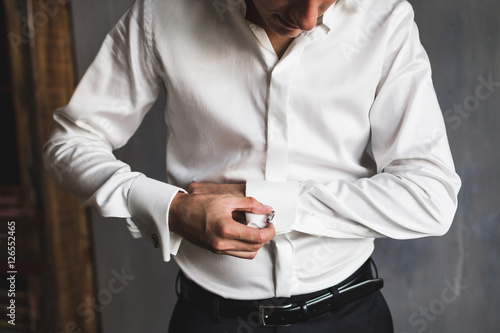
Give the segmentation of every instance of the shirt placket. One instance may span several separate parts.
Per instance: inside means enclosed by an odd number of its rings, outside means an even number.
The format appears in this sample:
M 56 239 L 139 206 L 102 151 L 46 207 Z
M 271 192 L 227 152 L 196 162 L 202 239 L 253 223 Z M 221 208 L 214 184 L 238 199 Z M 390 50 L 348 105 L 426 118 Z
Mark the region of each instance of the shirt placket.
M 305 47 L 319 36 L 320 32 L 316 31 L 302 34 L 294 40 L 279 62 L 269 42 L 263 34 L 263 30 L 257 29 L 253 26 L 253 31 L 265 49 L 262 55 L 268 69 L 269 79 L 267 102 L 267 145 L 265 169 L 265 181 L 287 181 L 287 173 L 289 148 L 288 125 L 290 90 L 293 79 Z M 280 297 L 288 297 L 299 288 L 294 269 L 294 247 L 287 233 L 276 235 L 272 242 L 274 255 L 275 296 Z
M 269 181 L 285 181 L 287 177 L 287 169 L 289 148 L 288 131 L 288 115 L 290 91 L 291 82 L 304 47 L 297 41 L 292 50 L 286 54 L 276 65 L 270 73 L 268 96 L 267 123 L 267 150 L 265 170 L 265 179 Z M 275 293 L 277 297 L 287 297 L 291 295 L 293 280 L 295 275 L 294 268 L 294 254 L 293 245 L 290 241 L 287 234 L 285 233 L 276 235 L 272 242 L 274 246 L 275 256 L 274 272 L 275 278 Z

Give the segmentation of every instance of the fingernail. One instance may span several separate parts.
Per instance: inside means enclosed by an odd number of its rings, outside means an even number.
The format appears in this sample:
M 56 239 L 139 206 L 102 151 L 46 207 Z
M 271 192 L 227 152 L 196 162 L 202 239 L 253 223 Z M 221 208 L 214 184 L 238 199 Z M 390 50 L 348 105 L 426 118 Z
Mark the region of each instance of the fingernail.
M 267 205 L 262 205 L 267 209 L 272 209 L 272 207 Z

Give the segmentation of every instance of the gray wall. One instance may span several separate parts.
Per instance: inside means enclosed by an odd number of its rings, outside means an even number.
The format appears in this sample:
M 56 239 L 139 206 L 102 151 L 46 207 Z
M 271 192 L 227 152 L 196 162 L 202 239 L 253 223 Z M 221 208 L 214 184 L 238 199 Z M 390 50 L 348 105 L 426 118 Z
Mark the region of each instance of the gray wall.
M 500 21 L 497 17 L 500 7 L 498 0 L 461 0 L 421 1 L 413 0 L 423 45 L 427 48 L 433 66 L 435 86 L 445 115 L 451 146 L 463 185 L 459 198 L 460 206 L 453 226 L 445 237 L 406 241 L 378 240 L 375 255 L 380 271 L 386 282 L 384 292 L 393 313 L 397 333 L 428 332 L 497 332 L 499 324 L 500 284 L 499 238 L 500 234 L 500 173 L 498 169 L 500 158 L 500 131 L 496 130 L 500 123 L 500 87 L 491 87 L 490 96 L 477 95 L 476 89 L 482 78 L 500 82 Z M 172 263 L 163 263 L 158 252 L 143 241 L 130 239 L 123 220 L 104 219 L 91 212 L 97 275 L 98 297 L 106 294 L 107 285 L 117 271 L 133 276 L 121 292 L 112 295 L 112 299 L 102 299 L 106 305 L 96 310 L 103 332 L 166 332 L 173 303 L 176 297 L 173 288 L 177 267 Z M 78 76 L 82 75 L 94 57 L 106 33 L 130 4 L 132 0 L 72 0 Z M 117 152 L 118 156 L 131 164 L 133 169 L 142 171 L 156 179 L 164 180 L 164 129 L 160 101 L 148 116 L 138 132 L 126 147 Z M 485 94 L 489 91 L 482 87 L 480 93 Z

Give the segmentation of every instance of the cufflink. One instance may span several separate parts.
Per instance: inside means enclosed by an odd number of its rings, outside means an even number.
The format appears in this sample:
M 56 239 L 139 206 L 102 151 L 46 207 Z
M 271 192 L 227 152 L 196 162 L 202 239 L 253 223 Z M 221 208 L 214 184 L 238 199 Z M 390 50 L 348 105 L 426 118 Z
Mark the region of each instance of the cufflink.
M 154 248 L 158 248 L 159 247 L 159 243 L 157 234 L 152 234 L 151 236 L 153 243 Z
M 272 211 L 271 212 L 267 214 L 266 221 L 266 223 L 270 223 L 273 219 L 275 216 L 275 212 L 274 210 Z

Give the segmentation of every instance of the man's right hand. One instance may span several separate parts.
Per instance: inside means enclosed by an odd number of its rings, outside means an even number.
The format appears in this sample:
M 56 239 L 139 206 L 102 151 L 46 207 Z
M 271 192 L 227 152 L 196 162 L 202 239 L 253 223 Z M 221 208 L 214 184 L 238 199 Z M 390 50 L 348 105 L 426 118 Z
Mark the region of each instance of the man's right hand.
M 272 223 L 261 229 L 253 228 L 233 220 L 233 212 L 237 211 L 258 214 L 267 214 L 273 211 L 271 207 L 263 205 L 253 198 L 233 195 L 228 193 L 220 194 L 187 194 L 179 192 L 171 203 L 169 214 L 169 224 L 170 230 L 187 240 L 197 245 L 207 249 L 217 254 L 229 255 L 246 259 L 253 259 L 261 247 L 275 237 L 275 230 Z

